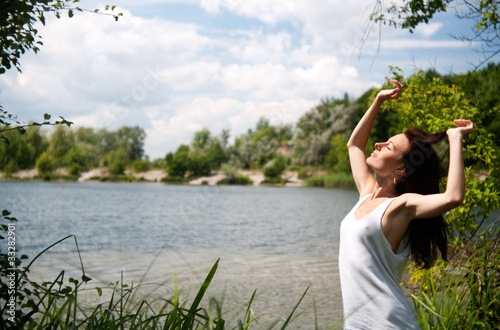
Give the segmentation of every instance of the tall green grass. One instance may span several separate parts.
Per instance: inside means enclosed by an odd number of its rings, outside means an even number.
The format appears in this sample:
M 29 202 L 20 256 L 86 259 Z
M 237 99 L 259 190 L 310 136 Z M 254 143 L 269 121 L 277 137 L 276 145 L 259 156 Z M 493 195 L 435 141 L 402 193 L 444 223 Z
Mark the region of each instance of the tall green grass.
M 14 322 L 5 317 L 0 318 L 0 329 L 177 329 L 181 330 L 196 329 L 206 329 L 213 330 L 230 328 L 222 316 L 223 298 L 220 302 L 213 298 L 208 300 L 204 298 L 219 265 L 219 259 L 215 262 L 193 299 L 183 301 L 177 280 L 173 282 L 174 288 L 170 297 L 141 296 L 140 290 L 144 279 L 156 258 L 155 257 L 136 286 L 125 283 L 122 276 L 121 281 L 102 287 L 90 287 L 91 278 L 86 274 L 80 254 L 76 237 L 69 235 L 51 245 L 38 254 L 24 267 L 21 262 L 28 257 L 16 258 L 17 271 L 15 296 L 16 300 L 16 308 Z M 56 245 L 70 238 L 74 238 L 82 275 L 78 278 L 67 278 L 64 270 L 58 273 L 54 280 L 41 282 L 33 281 L 29 278 L 30 269 L 39 257 Z M 7 289 L 9 284 L 6 278 L 9 269 L 7 254 L 0 251 L 2 264 L 1 275 L 2 290 L 0 296 L 2 316 L 6 316 L 8 308 L 7 302 L 11 299 Z M 240 329 L 260 328 L 259 317 L 254 314 L 251 308 L 256 292 L 254 291 L 244 315 L 231 328 Z M 284 329 L 292 323 L 298 307 L 309 289 L 306 290 L 287 318 L 280 317 L 272 324 L 265 327 L 269 329 L 278 327 Z M 87 298 L 92 291 L 102 302 L 92 305 Z M 1 216 L 10 221 L 18 220 L 8 216 L 8 212 L 4 211 Z M 160 289 L 168 283 L 160 283 L 156 289 Z M 7 227 L 2 224 L 1 231 L 7 231 Z M 0 240 L 5 238 L 0 235 Z
M 457 251 L 457 256 L 448 264 L 440 261 L 437 266 L 425 272 L 416 272 L 412 274 L 416 281 L 412 296 L 414 304 L 419 316 L 419 322 L 422 330 L 433 329 L 500 329 L 500 270 L 499 231 L 493 234 L 484 233 L 475 240 L 469 243 L 463 250 Z

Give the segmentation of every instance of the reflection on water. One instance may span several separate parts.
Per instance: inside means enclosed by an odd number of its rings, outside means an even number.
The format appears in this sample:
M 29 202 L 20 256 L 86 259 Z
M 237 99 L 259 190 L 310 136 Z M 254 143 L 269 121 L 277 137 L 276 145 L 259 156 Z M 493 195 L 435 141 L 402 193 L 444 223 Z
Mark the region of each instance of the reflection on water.
M 86 271 L 92 278 L 95 286 L 119 280 L 121 270 L 126 280 L 137 282 L 144 276 L 152 289 L 151 294 L 168 294 L 158 288 L 157 283 L 170 283 L 164 290 L 172 290 L 174 272 L 178 274 L 179 282 L 196 290 L 196 285 L 203 281 L 215 261 L 221 257 L 220 265 L 208 294 L 218 298 L 225 291 L 225 306 L 241 319 L 254 288 L 259 292 L 253 307 L 257 315 L 267 314 L 270 319 L 275 319 L 275 314 L 287 316 L 308 286 L 311 286 L 301 306 L 304 313 L 297 321 L 296 326 L 308 327 L 314 319 L 313 305 L 316 301 L 319 324 L 325 326 L 333 324 L 341 318 L 341 305 L 337 269 L 338 242 L 340 221 L 356 202 L 358 195 L 354 190 L 303 188 L 185 186 L 154 184 L 66 183 L 37 183 L 1 182 L 0 187 L 1 208 L 10 210 L 18 219 L 17 233 L 20 251 L 32 257 L 47 246 L 67 235 L 76 234 Z M 78 270 L 80 266 L 73 239 L 69 239 L 55 247 L 36 262 L 40 274 L 46 278 L 55 274 L 57 269 Z

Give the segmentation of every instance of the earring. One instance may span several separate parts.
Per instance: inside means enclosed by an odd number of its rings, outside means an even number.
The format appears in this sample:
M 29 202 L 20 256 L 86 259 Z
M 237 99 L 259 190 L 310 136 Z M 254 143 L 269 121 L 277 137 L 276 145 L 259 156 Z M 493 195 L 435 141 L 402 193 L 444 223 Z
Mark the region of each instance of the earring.
M 396 185 L 396 178 L 394 176 L 393 182 L 394 180 L 394 185 Z

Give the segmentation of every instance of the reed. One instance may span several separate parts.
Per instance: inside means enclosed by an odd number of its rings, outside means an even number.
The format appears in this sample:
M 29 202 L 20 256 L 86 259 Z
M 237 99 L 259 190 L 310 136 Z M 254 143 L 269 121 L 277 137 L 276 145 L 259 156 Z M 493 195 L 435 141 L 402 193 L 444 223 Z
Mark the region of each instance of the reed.
M 155 257 L 136 286 L 125 283 L 123 279 L 123 272 L 119 282 L 103 287 L 89 288 L 91 279 L 85 272 L 76 236 L 68 235 L 44 249 L 23 268 L 21 260 L 27 260 L 26 256 L 16 257 L 17 272 L 15 294 L 16 308 L 15 317 L 10 319 L 2 317 L 0 321 L 0 329 L 177 329 L 181 330 L 196 329 L 205 329 L 214 330 L 229 328 L 222 316 L 223 299 L 219 301 L 213 298 L 209 299 L 207 309 L 205 296 L 219 265 L 219 259 L 215 262 L 192 301 L 182 300 L 178 282 L 174 280 L 174 288 L 170 297 L 141 296 L 140 289 L 144 284 L 144 279 L 156 258 Z M 67 278 L 64 270 L 58 273 L 54 280 L 40 283 L 29 278 L 30 269 L 39 257 L 56 245 L 73 237 L 80 264 L 81 274 L 80 278 Z M 2 265 L 0 302 L 2 302 L 2 316 L 6 315 L 10 298 L 5 289 L 9 284 L 5 281 L 8 261 L 7 255 L 0 250 Z M 254 291 L 245 313 L 232 328 L 247 329 L 258 324 L 259 317 L 254 314 L 251 308 L 256 292 Z M 287 318 L 278 318 L 268 329 L 279 327 L 283 330 L 292 323 L 295 312 L 308 290 L 307 288 L 302 296 Z M 89 294 L 92 290 L 103 302 L 92 305 L 81 297 Z M 17 220 L 4 211 L 1 217 L 12 222 Z M 168 283 L 159 283 L 155 291 Z M 8 226 L 2 225 L 1 231 L 7 231 Z
M 440 261 L 437 266 L 425 272 L 416 272 L 411 275 L 416 280 L 412 295 L 413 301 L 419 317 L 419 322 L 422 329 L 500 329 L 500 271 L 499 231 L 493 234 L 483 233 L 474 242 L 470 242 L 465 248 L 457 252 L 457 257 L 449 264 Z

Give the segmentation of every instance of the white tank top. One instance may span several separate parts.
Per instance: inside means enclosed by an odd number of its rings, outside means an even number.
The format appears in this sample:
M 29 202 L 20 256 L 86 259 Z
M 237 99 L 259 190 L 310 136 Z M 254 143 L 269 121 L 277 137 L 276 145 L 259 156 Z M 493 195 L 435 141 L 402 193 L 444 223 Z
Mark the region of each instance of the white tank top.
M 357 221 L 355 214 L 360 205 L 372 195 L 368 195 L 361 198 L 341 223 L 340 234 L 339 268 L 344 311 L 344 329 L 420 329 L 415 311 L 400 285 L 402 274 L 409 255 L 409 246 L 405 243 L 399 244 L 405 249 L 395 254 L 392 249 L 382 230 L 381 219 L 387 208 L 394 198 L 389 199 L 383 202 L 374 210 Z

